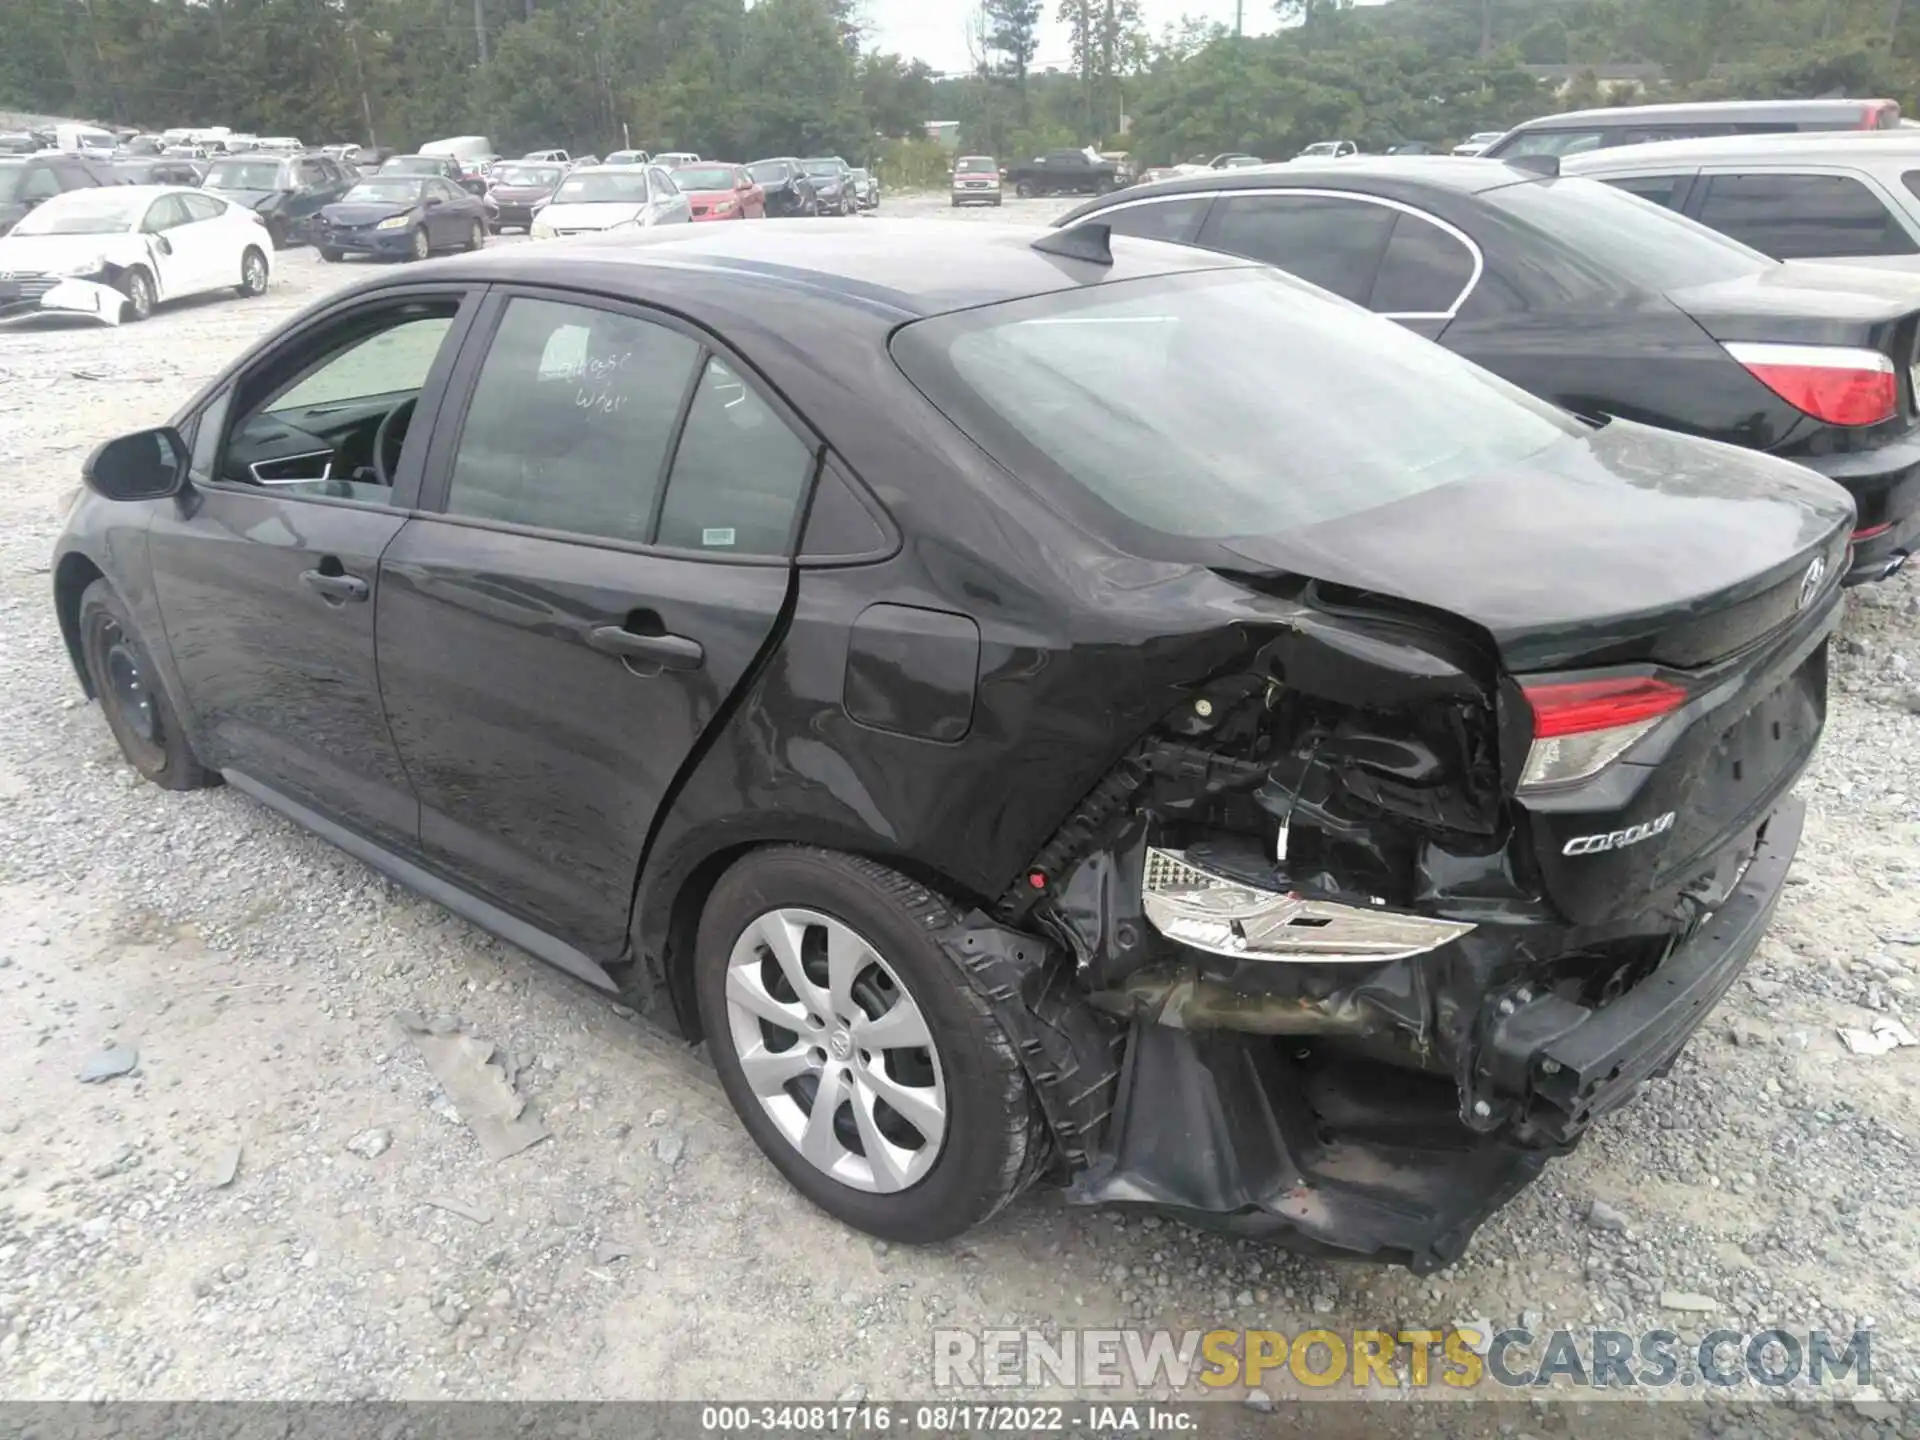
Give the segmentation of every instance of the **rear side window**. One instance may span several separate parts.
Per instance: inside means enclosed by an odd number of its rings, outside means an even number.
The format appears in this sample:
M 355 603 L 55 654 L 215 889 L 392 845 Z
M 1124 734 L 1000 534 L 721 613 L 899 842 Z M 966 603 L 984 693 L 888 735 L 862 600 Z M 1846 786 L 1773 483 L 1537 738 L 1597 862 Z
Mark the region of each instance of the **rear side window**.
M 1919 247 L 1883 201 L 1859 179 L 1841 175 L 1762 173 L 1711 176 L 1698 212 L 1701 222 L 1778 259 L 1913 254 Z
M 1387 207 L 1356 200 L 1310 195 L 1221 196 L 1215 203 L 1201 232 L 1200 243 L 1207 248 L 1251 258 L 1277 267 L 1354 302 L 1364 303 L 1371 290 L 1399 213 Z
M 1506 185 L 1483 193 L 1479 201 L 1493 211 L 1548 238 L 1563 250 L 1569 262 L 1598 267 L 1641 288 L 1658 292 L 1750 276 L 1771 266 L 1767 256 L 1714 229 L 1662 211 L 1659 207 L 1598 181 L 1570 177 Z
M 1607 183 L 1629 194 L 1635 195 L 1671 210 L 1678 210 L 1687 190 L 1689 174 L 1676 174 L 1603 177 Z
M 1416 215 L 1402 213 L 1397 217 L 1368 302 L 1369 308 L 1386 315 L 1440 315 L 1452 312 L 1462 299 L 1474 276 L 1474 254 L 1461 240 L 1438 225 Z
M 646 542 L 674 432 L 702 347 L 678 331 L 619 313 L 525 297 L 511 300 L 487 352 L 458 443 L 447 504 L 450 513 L 630 542 Z
M 1212 197 L 1196 196 L 1155 201 L 1120 207 L 1087 217 L 1090 221 L 1110 225 L 1114 233 L 1177 243 L 1192 243 Z
M 218 219 L 224 214 L 227 208 L 223 202 L 211 196 L 195 193 L 177 197 L 186 208 L 192 220 L 196 222 Z
M 1093 287 L 937 317 L 906 326 L 892 342 L 896 361 L 928 398 L 1035 494 L 1109 533 L 1119 530 L 1146 555 L 1193 557 L 1237 537 L 1280 534 L 1374 510 L 1407 497 L 1497 470 L 1582 433 L 1575 422 L 1500 379 L 1394 323 L 1341 304 L 1270 270 L 1242 269 Z
M 812 469 L 813 452 L 728 364 L 714 356 L 706 364 L 672 468 L 658 532 L 658 544 L 719 554 L 772 556 L 789 554 L 796 514 Z

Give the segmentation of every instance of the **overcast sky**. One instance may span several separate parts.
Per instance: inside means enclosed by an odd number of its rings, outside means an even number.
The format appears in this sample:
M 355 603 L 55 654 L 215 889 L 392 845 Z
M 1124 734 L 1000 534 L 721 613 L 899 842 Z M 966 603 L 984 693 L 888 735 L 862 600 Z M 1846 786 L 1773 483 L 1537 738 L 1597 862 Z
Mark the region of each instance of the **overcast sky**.
M 966 19 L 976 0 L 864 0 L 868 47 L 924 60 L 940 72 L 963 71 L 970 65 L 966 36 Z M 1140 0 L 1148 30 L 1157 38 L 1163 27 L 1187 15 L 1231 25 L 1235 17 L 1235 0 Z M 1036 67 L 1067 66 L 1070 58 L 1065 27 L 1050 19 L 1043 28 Z M 1275 22 L 1272 0 L 1245 0 L 1245 23 L 1247 34 L 1265 33 Z M 1057 0 L 1047 0 L 1046 9 L 1049 18 L 1057 8 Z

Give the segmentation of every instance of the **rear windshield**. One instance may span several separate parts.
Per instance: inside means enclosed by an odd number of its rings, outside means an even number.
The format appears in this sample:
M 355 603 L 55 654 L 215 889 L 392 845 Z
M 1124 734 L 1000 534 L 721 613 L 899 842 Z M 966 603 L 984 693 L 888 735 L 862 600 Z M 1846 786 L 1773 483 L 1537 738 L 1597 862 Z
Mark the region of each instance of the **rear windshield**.
M 1639 197 L 1597 180 L 1571 178 L 1514 184 L 1481 193 L 1480 198 L 1488 207 L 1540 232 L 1638 286 L 1658 292 L 1747 277 L 1774 266 L 1777 262 L 1741 243 Z
M 706 191 L 731 190 L 736 185 L 735 173 L 731 167 L 709 165 L 705 166 L 684 166 L 674 169 L 672 173 L 677 184 L 684 190 Z
M 204 184 L 209 188 L 269 190 L 279 188 L 281 168 L 279 161 L 219 161 L 212 164 Z
M 1252 268 L 1096 286 L 925 320 L 902 329 L 892 345 L 896 361 L 927 397 L 1003 467 L 1071 510 L 1094 502 L 1097 523 L 1115 519 L 1177 543 L 1279 534 L 1369 510 L 1506 466 L 1584 433 L 1576 422 L 1437 345 L 1270 269 Z

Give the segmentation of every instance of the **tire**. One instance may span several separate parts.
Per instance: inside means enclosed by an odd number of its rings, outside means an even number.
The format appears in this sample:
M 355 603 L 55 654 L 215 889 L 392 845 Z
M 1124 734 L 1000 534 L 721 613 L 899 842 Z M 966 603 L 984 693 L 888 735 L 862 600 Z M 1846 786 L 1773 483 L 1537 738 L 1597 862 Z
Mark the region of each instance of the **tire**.
M 486 235 L 484 227 L 479 221 L 474 221 L 470 227 L 469 236 L 464 248 L 468 252 L 480 251 L 486 243 Z
M 110 728 L 126 759 L 142 777 L 167 790 L 191 790 L 219 783 L 219 777 L 199 763 L 187 741 L 148 652 L 120 598 L 105 579 L 97 579 L 83 592 L 77 613 L 83 660 Z
M 275 217 L 265 222 L 272 248 L 277 251 L 288 247 L 288 233 L 285 220 Z
M 123 273 L 116 286 L 126 298 L 123 307 L 123 319 L 129 323 L 144 321 L 152 315 L 156 300 L 153 277 L 143 266 L 133 266 Z
M 268 282 L 268 271 L 266 257 L 256 247 L 250 246 L 243 252 L 240 284 L 234 288 L 242 298 L 254 298 L 265 292 Z
M 415 262 L 427 260 L 431 254 L 431 243 L 424 226 L 415 229 L 410 238 L 409 248 L 406 259 Z
M 343 252 L 336 248 L 328 247 L 319 247 L 319 254 L 322 261 L 326 263 L 339 263 L 343 258 Z
M 496 236 L 503 233 L 503 227 L 497 224 L 489 224 L 489 233 Z
M 1047 1158 L 1047 1135 L 1012 1043 L 977 992 L 931 937 L 956 919 L 950 905 L 916 882 L 866 859 L 816 848 L 774 847 L 749 853 L 723 875 L 706 902 L 695 951 L 695 988 L 707 1042 L 723 1086 L 749 1134 L 795 1189 L 841 1222 L 886 1240 L 919 1244 L 949 1240 L 991 1217 L 1028 1186 Z M 931 1046 L 862 1046 L 861 1026 L 897 1015 L 920 1022 Z M 836 1005 L 824 955 L 828 930 L 861 956 Z M 764 937 L 776 933 L 805 937 L 788 952 L 813 990 L 804 1004 Z M 815 1131 L 809 1120 L 822 1083 L 841 1085 L 832 1124 Z M 865 1154 L 875 1136 L 885 1140 L 881 1165 Z M 812 1026 L 803 1011 L 813 1004 L 828 1011 Z M 800 1144 L 810 1141 L 830 1167 L 807 1157 Z M 928 1140 L 927 1116 L 937 1116 L 939 1135 Z M 757 1080 L 749 1078 L 741 1050 L 755 1066 Z M 753 999 L 751 1012 L 735 996 Z
M 1023 180 L 1016 183 L 1016 194 L 1018 198 L 1027 199 L 1035 198 L 1037 191 L 1035 185 L 1029 181 Z

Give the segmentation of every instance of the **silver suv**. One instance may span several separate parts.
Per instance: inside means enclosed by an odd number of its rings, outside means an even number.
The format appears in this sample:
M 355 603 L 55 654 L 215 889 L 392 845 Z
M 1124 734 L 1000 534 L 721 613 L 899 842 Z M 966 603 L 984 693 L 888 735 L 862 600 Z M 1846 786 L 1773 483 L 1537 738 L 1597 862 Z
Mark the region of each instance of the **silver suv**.
M 1597 179 L 1646 198 L 1779 259 L 1816 259 L 1920 272 L 1920 130 L 1900 129 L 1866 132 L 1717 137 L 1639 145 L 1564 158 L 1560 173 Z

